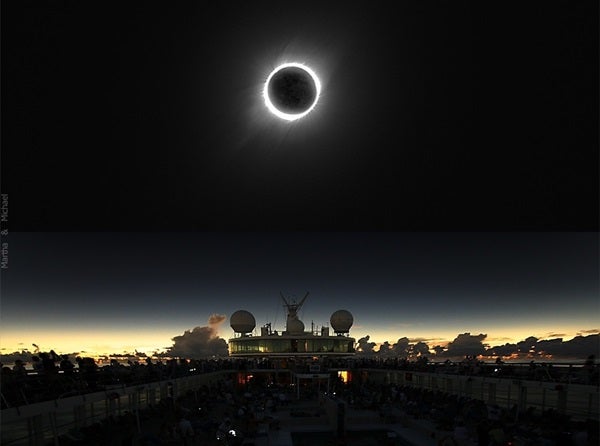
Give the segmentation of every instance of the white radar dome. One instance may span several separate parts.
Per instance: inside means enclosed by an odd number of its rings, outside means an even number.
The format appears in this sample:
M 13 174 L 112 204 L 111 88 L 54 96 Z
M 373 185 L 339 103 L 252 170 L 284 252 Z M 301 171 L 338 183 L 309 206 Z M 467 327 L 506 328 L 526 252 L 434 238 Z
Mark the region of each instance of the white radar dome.
M 256 325 L 255 317 L 249 312 L 244 310 L 238 310 L 231 315 L 230 320 L 230 325 L 234 332 L 241 333 L 249 333 L 253 331 Z
M 304 324 L 301 320 L 297 319 L 289 319 L 287 323 L 287 331 L 291 334 L 300 334 L 304 332 L 304 328 L 305 328 Z
M 349 311 L 345 310 L 338 310 L 331 315 L 330 320 L 331 325 L 333 329 L 336 333 L 348 333 L 353 323 L 353 316 Z

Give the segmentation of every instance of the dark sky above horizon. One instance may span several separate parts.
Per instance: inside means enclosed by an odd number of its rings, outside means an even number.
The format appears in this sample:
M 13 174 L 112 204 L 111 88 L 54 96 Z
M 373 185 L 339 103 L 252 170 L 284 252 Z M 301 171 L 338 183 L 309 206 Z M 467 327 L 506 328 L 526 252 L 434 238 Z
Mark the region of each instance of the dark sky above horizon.
M 342 307 L 354 313 L 355 325 L 351 332 L 356 338 L 369 334 L 375 342 L 394 341 L 403 336 L 441 342 L 464 332 L 487 333 L 492 344 L 519 341 L 528 336 L 547 337 L 552 333 L 568 338 L 586 330 L 598 329 L 598 233 L 203 233 L 10 233 L 9 240 L 11 248 L 10 269 L 2 272 L 2 329 L 5 341 L 42 344 L 56 339 L 89 345 L 90 339 L 103 338 L 119 345 L 153 348 L 169 347 L 171 338 L 195 327 L 206 325 L 210 314 L 230 315 L 241 308 L 253 312 L 259 326 L 269 321 L 281 330 L 285 320 L 279 292 L 300 299 L 307 290 L 311 293 L 300 315 L 306 326 L 328 324 L 330 314 Z M 228 318 L 219 331 L 225 339 L 232 336 Z M 147 346 L 143 340 L 162 343 Z
M 131 2 L 24 2 L 2 3 L 2 190 L 11 196 L 11 231 L 172 230 L 596 230 L 598 225 L 598 79 L 597 3 L 531 3 L 499 8 L 466 2 L 305 2 L 293 5 L 283 2 Z M 263 81 L 277 64 L 288 61 L 303 61 L 320 75 L 324 91 L 316 109 L 297 123 L 279 121 L 267 112 L 261 97 Z

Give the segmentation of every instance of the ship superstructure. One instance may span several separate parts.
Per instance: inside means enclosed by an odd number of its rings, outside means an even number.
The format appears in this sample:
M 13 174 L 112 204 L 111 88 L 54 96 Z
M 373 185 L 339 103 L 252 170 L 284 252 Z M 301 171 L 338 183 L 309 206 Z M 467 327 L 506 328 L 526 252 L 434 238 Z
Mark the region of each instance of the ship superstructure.
M 260 335 L 253 335 L 256 325 L 256 320 L 251 312 L 244 310 L 235 311 L 230 318 L 230 324 L 235 334 L 229 341 L 229 352 L 232 357 L 299 357 L 354 356 L 354 351 L 355 339 L 349 336 L 349 331 L 353 323 L 353 315 L 348 311 L 342 309 L 334 312 L 330 318 L 330 323 L 333 330 L 332 334 L 329 326 L 323 326 L 317 330 L 311 323 L 311 330 L 306 330 L 304 323 L 298 318 L 298 312 L 304 304 L 309 293 L 304 296 L 299 302 L 281 295 L 287 314 L 285 330 L 280 332 L 273 330 L 270 322 L 260 327 Z

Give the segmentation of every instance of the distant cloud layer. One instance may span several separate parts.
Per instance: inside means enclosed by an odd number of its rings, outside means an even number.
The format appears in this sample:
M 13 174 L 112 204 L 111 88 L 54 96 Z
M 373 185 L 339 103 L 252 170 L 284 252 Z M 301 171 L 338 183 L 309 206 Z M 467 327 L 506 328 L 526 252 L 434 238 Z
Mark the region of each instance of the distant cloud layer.
M 531 336 L 519 342 L 490 346 L 487 342 L 487 333 L 472 334 L 468 332 L 459 334 L 446 345 L 439 345 L 436 338 L 400 338 L 393 344 L 387 341 L 377 347 L 368 334 L 356 341 L 356 350 L 358 355 L 387 357 L 407 357 L 411 358 L 427 356 L 433 360 L 444 360 L 450 358 L 463 358 L 468 355 L 486 357 L 508 357 L 525 360 L 538 358 L 543 359 L 552 358 L 565 360 L 584 359 L 591 355 L 600 356 L 600 329 L 579 330 L 577 337 L 564 342 L 562 333 L 550 332 L 541 339 Z M 218 329 L 226 319 L 226 315 L 214 314 L 208 318 L 207 326 L 198 326 L 172 338 L 173 345 L 161 353 L 155 352 L 151 356 L 166 357 L 203 358 L 215 356 L 228 356 L 227 342 L 218 335 Z M 30 364 L 33 352 L 23 348 L 24 350 L 0 355 L 0 361 L 4 364 L 11 364 L 18 359 Z M 106 358 L 116 357 L 137 360 L 147 358 L 145 353 L 135 351 L 131 353 L 116 353 L 106 356 Z M 85 352 L 67 353 L 72 358 Z M 497 341 L 505 338 L 493 338 Z
M 407 337 L 401 338 L 392 346 L 387 341 L 380 345 L 378 350 L 374 349 L 375 343 L 369 342 L 370 336 L 363 337 L 357 341 L 357 351 L 361 354 L 388 356 L 412 357 L 417 356 L 429 356 L 433 359 L 450 358 L 461 358 L 468 356 L 497 357 L 495 356 L 522 358 L 549 357 L 571 359 L 582 359 L 592 355 L 600 356 L 600 334 L 596 333 L 598 330 L 584 330 L 580 333 L 589 332 L 595 333 L 585 336 L 579 335 L 565 342 L 561 336 L 551 339 L 541 339 L 531 336 L 517 343 L 507 343 L 503 345 L 490 346 L 484 342 L 488 334 L 479 334 L 463 333 L 459 335 L 445 346 L 438 345 L 430 346 L 422 341 L 411 343 Z M 549 336 L 560 335 L 564 334 L 549 333 Z
M 369 342 L 370 338 L 370 336 L 368 335 L 362 338 L 361 338 L 357 341 L 357 345 L 356 349 L 359 353 L 368 354 L 372 354 L 373 350 L 377 343 L 373 342 Z
M 485 354 L 486 350 L 483 342 L 487 336 L 487 334 L 472 335 L 468 332 L 463 334 L 459 334 L 454 340 L 449 343 L 445 352 L 441 352 L 446 356 L 456 357 L 455 356 L 463 357 L 469 355 L 477 356 Z
M 600 334 L 593 334 L 586 336 L 577 336 L 570 340 L 566 341 L 561 337 L 550 339 L 541 340 L 535 337 L 530 337 L 516 344 L 506 344 L 502 346 L 496 346 L 486 349 L 485 356 L 491 356 L 501 355 L 504 356 L 517 355 L 521 356 L 526 355 L 550 355 L 554 357 L 573 358 L 584 358 L 590 355 L 599 355 L 600 351 Z

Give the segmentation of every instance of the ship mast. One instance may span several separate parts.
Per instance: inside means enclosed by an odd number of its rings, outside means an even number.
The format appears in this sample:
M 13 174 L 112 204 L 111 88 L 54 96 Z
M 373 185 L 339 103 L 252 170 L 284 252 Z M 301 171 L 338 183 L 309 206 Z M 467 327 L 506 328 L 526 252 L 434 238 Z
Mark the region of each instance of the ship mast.
M 287 310 L 287 320 L 286 324 L 288 328 L 292 326 L 297 321 L 299 321 L 298 316 L 298 312 L 304 303 L 309 294 L 308 291 L 298 304 L 295 300 L 291 302 L 286 299 L 281 291 L 280 292 L 281 297 Z

